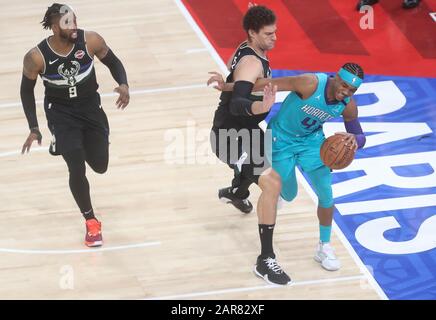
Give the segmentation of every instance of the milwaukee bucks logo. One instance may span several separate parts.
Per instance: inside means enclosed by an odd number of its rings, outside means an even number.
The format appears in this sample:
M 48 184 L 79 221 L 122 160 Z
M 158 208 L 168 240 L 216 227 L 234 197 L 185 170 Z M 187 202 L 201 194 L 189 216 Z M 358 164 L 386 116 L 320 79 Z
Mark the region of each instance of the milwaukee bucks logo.
M 75 77 L 77 76 L 80 69 L 80 64 L 76 61 L 71 61 L 66 63 L 62 63 L 58 68 L 58 73 L 67 81 L 70 86 L 74 86 L 77 82 Z

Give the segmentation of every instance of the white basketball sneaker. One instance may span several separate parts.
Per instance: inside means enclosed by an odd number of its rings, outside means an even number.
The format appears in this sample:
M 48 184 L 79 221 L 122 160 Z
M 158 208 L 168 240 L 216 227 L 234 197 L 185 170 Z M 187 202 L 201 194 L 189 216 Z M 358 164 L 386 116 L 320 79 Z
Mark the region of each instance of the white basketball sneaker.
M 340 269 L 341 265 L 340 262 L 336 256 L 333 247 L 329 244 L 331 243 L 323 243 L 319 242 L 318 245 L 314 258 L 317 262 L 321 263 L 322 267 L 327 270 L 331 271 L 335 271 L 339 269 Z

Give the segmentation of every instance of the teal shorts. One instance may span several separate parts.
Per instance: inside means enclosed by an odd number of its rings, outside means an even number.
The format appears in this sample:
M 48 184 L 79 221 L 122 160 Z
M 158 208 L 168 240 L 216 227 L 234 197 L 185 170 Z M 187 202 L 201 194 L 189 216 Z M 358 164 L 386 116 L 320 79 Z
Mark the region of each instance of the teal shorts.
M 293 137 L 282 134 L 273 128 L 272 131 L 272 142 L 266 153 L 268 158 L 272 164 L 272 168 L 280 175 L 282 182 L 282 187 L 281 196 L 287 201 L 294 199 L 297 194 L 298 188 L 295 171 L 295 167 L 297 164 L 308 177 L 318 197 L 320 207 L 327 208 L 333 206 L 333 200 L 331 182 L 331 169 L 324 165 L 320 157 L 320 148 L 325 139 L 323 131 L 319 130 L 309 135 L 302 137 Z

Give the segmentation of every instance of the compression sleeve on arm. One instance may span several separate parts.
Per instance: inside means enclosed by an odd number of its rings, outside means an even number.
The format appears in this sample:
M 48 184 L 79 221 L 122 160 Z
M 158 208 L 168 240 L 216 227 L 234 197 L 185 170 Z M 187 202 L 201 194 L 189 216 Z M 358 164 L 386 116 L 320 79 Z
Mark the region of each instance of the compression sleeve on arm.
M 38 126 L 36 111 L 36 106 L 34 92 L 34 88 L 36 83 L 36 79 L 32 80 L 28 78 L 23 74 L 20 89 L 20 93 L 23 109 L 30 129 L 39 127 Z
M 253 116 L 252 112 L 251 107 L 254 101 L 248 99 L 252 91 L 254 84 L 248 81 L 236 81 L 234 84 L 232 97 L 230 103 L 230 111 L 232 115 L 239 116 Z
M 366 139 L 360 124 L 359 120 L 356 118 L 356 119 L 349 121 L 344 121 L 345 127 L 347 132 L 355 135 L 357 143 L 359 149 L 363 147 L 365 145 Z
M 126 72 L 122 63 L 115 55 L 110 48 L 105 57 L 101 59 L 101 62 L 106 65 L 109 69 L 112 75 L 115 80 L 119 85 L 124 84 L 128 85 Z

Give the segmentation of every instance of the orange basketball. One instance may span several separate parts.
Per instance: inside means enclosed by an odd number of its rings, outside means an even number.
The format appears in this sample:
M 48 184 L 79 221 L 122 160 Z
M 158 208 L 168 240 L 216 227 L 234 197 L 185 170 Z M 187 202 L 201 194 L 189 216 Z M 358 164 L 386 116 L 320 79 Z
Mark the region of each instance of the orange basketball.
M 324 164 L 332 169 L 342 169 L 346 167 L 353 161 L 355 153 L 349 146 L 345 146 L 345 141 L 341 141 L 345 138 L 341 135 L 336 134 L 327 138 L 321 147 L 320 151 L 320 155 L 322 160 Z

